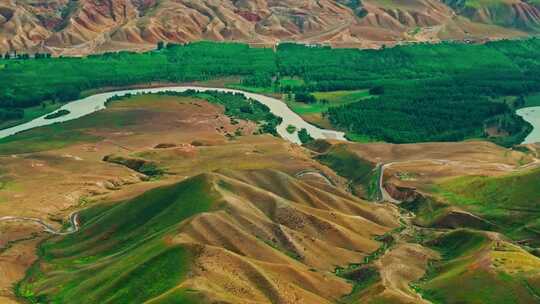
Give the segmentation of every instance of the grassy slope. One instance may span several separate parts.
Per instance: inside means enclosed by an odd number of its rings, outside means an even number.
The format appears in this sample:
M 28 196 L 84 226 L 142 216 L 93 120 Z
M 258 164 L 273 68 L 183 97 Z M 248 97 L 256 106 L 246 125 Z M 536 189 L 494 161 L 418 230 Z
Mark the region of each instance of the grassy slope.
M 362 196 L 370 199 L 374 199 L 378 192 L 376 180 L 377 173 L 373 164 L 361 158 L 353 152 L 348 149 L 346 145 L 340 145 L 331 146 L 329 151 L 317 157 L 318 161 L 331 168 L 340 175 L 346 178 L 350 181 L 352 187 L 355 192 L 361 192 Z
M 212 181 L 207 175 L 201 175 L 174 185 L 152 190 L 136 198 L 122 203 L 88 209 L 81 214 L 83 225 L 80 232 L 64 237 L 53 238 L 41 246 L 41 262 L 35 265 L 18 289 L 18 293 L 31 301 L 48 301 L 56 303 L 127 303 L 142 302 L 163 295 L 153 303 L 192 303 L 186 299 L 192 298 L 188 290 L 174 289 L 179 285 L 189 269 L 192 252 L 188 248 L 166 242 L 165 237 L 176 230 L 183 220 L 195 214 L 208 211 L 219 197 L 212 187 Z
M 135 112 L 115 112 L 101 111 L 75 120 L 66 122 L 59 124 L 55 124 L 29 130 L 6 138 L 0 139 L 0 155 L 4 155 L 35 152 L 62 148 L 74 144 L 82 142 L 93 142 L 99 140 L 99 137 L 91 135 L 87 131 L 98 126 L 101 128 L 121 128 L 137 123 L 137 116 Z
M 534 303 L 536 299 L 534 292 L 529 289 L 528 285 L 537 281 L 537 271 L 530 272 L 511 272 L 502 268 L 490 267 L 491 258 L 510 252 L 516 253 L 514 257 L 506 256 L 520 261 L 510 261 L 510 263 L 537 263 L 537 258 L 510 246 L 490 240 L 484 233 L 468 230 L 457 230 L 445 234 L 430 243 L 431 247 L 441 253 L 442 260 L 434 263 L 426 277 L 414 287 L 421 292 L 424 298 L 436 303 Z
M 468 0 L 464 2 L 464 6 L 467 8 L 474 8 L 479 9 L 487 7 L 493 7 L 500 6 L 505 4 L 514 2 L 515 1 L 501 0 Z
M 496 223 L 502 231 L 515 239 L 533 239 L 535 243 L 540 243 L 540 220 L 537 215 L 540 209 L 540 168 L 531 171 L 513 174 L 502 177 L 475 177 L 466 176 L 446 181 L 437 186 L 435 193 L 449 203 L 454 204 Z

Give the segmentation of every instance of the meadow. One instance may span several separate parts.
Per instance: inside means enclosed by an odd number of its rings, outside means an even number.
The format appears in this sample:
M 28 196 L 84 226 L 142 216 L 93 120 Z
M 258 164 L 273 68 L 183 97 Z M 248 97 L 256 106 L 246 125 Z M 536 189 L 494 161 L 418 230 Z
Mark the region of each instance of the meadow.
M 448 203 L 461 207 L 488 220 L 497 226 L 493 228 L 516 240 L 523 240 L 534 245 L 539 245 L 540 223 L 537 216 L 540 208 L 540 169 L 535 169 L 527 171 L 500 177 L 466 176 L 444 181 L 434 187 L 434 193 Z
M 426 299 L 433 303 L 534 303 L 537 299 L 538 274 L 535 270 L 537 263 L 537 258 L 516 246 L 502 241 L 493 241 L 485 232 L 463 229 L 445 233 L 425 244 L 441 254 L 441 260 L 433 261 L 425 277 L 413 284 L 413 288 Z

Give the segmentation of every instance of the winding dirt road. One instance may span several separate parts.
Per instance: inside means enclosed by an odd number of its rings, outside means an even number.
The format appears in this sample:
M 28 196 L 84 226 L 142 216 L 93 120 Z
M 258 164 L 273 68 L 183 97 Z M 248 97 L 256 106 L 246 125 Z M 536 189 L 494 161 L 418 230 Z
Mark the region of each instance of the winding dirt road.
M 24 217 L 6 216 L 0 218 L 0 222 L 27 222 L 39 225 L 43 228 L 43 231 L 54 235 L 68 235 L 79 231 L 80 227 L 79 217 L 78 213 L 75 212 L 70 215 L 70 227 L 64 230 L 57 230 L 51 225 L 40 219 L 34 218 Z

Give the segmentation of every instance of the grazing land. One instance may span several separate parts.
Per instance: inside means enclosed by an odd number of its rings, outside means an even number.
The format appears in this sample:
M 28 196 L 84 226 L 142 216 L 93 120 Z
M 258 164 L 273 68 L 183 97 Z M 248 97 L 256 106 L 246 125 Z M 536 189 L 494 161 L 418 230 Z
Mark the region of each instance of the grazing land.
M 442 259 L 434 263 L 426 276 L 418 283 L 414 285 L 424 298 L 435 303 L 534 303 L 538 300 L 537 292 L 540 281 L 540 276 L 536 270 L 540 265 L 540 260 L 518 246 L 499 239 L 495 236 L 481 232 L 469 230 L 457 230 L 444 234 L 429 242 L 429 246 L 441 254 Z
M 442 182 L 434 188 L 434 192 L 445 201 L 478 215 L 494 223 L 499 231 L 516 240 L 526 240 L 530 243 L 534 240 L 534 244 L 540 244 L 540 222 L 538 218 L 538 212 L 540 212 L 540 190 L 538 186 L 540 182 L 540 169 L 505 175 L 500 177 L 472 176 L 461 177 Z

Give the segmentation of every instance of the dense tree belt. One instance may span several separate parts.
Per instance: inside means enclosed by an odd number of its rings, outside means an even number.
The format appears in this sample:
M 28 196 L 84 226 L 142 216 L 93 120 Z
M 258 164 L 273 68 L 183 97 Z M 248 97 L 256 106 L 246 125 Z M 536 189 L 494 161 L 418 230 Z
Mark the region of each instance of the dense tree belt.
M 530 126 L 513 112 L 520 97 L 540 92 L 540 39 L 530 39 L 515 41 L 501 41 L 478 45 L 470 45 L 459 43 L 417 44 L 377 50 L 335 49 L 282 43 L 276 50 L 249 47 L 245 44 L 201 42 L 184 45 L 161 46 L 159 50 L 140 54 L 125 52 L 96 55 L 83 58 L 49 58 L 43 55 L 38 58 L 0 60 L 0 120 L 11 119 L 21 115 L 19 110 L 52 100 L 64 102 L 79 98 L 83 91 L 105 87 L 115 87 L 153 82 L 177 82 L 200 81 L 232 76 L 239 77 L 243 86 L 265 88 L 278 92 L 302 94 L 319 91 L 370 89 L 376 94 L 373 98 L 344 106 L 330 109 L 327 115 L 334 126 L 353 133 L 366 135 L 374 139 L 395 142 L 441 141 L 460 140 L 473 137 L 488 137 L 484 130 L 492 125 L 507 136 L 492 139 L 507 146 L 518 142 L 530 131 Z M 293 86 L 280 80 L 285 78 L 300 79 L 302 84 Z

